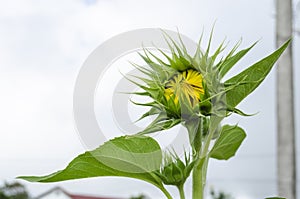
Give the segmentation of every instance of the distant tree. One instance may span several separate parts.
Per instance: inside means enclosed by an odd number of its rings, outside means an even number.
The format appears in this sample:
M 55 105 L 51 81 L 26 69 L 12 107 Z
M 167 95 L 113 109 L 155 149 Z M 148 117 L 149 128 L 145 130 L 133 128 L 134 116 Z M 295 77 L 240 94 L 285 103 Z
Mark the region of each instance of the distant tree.
M 0 199 L 9 199 L 9 197 L 7 197 L 3 192 L 2 193 L 0 189 Z
M 25 187 L 21 184 L 17 182 L 12 182 L 14 183 L 5 183 L 4 186 L 0 187 L 0 199 L 29 199 L 29 195 Z
M 148 197 L 142 194 L 141 195 L 134 197 L 129 198 L 131 199 L 150 199 Z
M 213 199 L 233 199 L 233 197 L 229 194 L 226 193 L 222 191 L 219 191 L 217 194 L 216 191 L 213 189 L 211 189 L 210 194 L 212 198 Z

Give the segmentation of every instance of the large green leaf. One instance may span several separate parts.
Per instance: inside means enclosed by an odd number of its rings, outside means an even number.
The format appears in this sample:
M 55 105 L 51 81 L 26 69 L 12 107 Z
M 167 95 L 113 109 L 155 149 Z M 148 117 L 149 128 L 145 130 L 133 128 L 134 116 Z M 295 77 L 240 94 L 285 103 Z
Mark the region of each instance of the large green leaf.
M 213 147 L 210 153 L 210 157 L 221 160 L 227 160 L 232 157 L 233 157 L 243 141 L 245 139 L 246 135 L 245 131 L 241 128 L 237 126 L 234 126 L 226 125 L 222 127 L 220 135 Z
M 162 153 L 159 144 L 152 138 L 144 136 L 122 136 L 109 141 L 98 148 L 80 155 L 70 162 L 66 168 L 46 176 L 23 176 L 18 178 L 33 182 L 54 182 L 68 180 L 104 176 L 115 176 L 135 178 L 146 181 L 164 190 L 161 180 L 154 174 L 154 171 L 160 168 L 162 161 Z
M 227 93 L 226 94 L 226 101 L 229 107 L 234 107 L 237 105 L 246 97 L 257 88 L 260 84 L 265 78 L 272 68 L 275 63 L 279 58 L 281 54 L 282 54 L 289 44 L 290 40 L 286 41 L 281 47 L 274 52 L 268 56 L 264 58 L 248 68 L 237 75 L 231 78 L 225 82 L 225 87 L 229 88 L 230 87 L 234 86 L 233 87 L 232 89 L 228 89 Z

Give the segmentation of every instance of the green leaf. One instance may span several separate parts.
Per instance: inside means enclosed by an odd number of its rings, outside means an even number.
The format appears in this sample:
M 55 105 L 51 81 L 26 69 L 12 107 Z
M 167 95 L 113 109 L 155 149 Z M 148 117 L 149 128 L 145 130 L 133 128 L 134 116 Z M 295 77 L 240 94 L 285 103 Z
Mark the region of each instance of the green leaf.
M 134 122 L 137 122 L 147 117 L 158 114 L 162 111 L 157 107 L 153 106 L 150 110 L 145 113 L 136 121 Z
M 124 136 L 113 139 L 107 142 L 93 151 L 90 151 L 80 155 L 71 161 L 66 168 L 46 176 L 23 176 L 18 178 L 33 182 L 54 182 L 75 179 L 87 178 L 103 176 L 115 176 L 135 178 L 148 182 L 156 186 L 162 190 L 164 189 L 161 180 L 155 175 L 153 170 L 158 170 L 162 162 L 162 153 L 159 144 L 152 138 L 144 136 Z
M 137 134 L 139 134 L 143 135 L 152 133 L 169 129 L 179 124 L 182 121 L 179 119 L 175 119 L 171 118 L 171 119 L 163 112 L 164 113 L 160 113 L 153 122 L 152 122 L 142 131 Z
M 227 160 L 232 157 L 233 157 L 243 141 L 245 139 L 246 135 L 245 131 L 241 128 L 237 126 L 234 126 L 226 125 L 222 127 L 220 135 L 210 153 L 210 157 L 221 160 Z
M 246 97 L 257 88 L 260 84 L 265 78 L 272 68 L 275 63 L 279 58 L 280 56 L 288 46 L 291 40 L 289 40 L 274 52 L 268 56 L 264 58 L 248 68 L 237 75 L 231 78 L 225 82 L 225 87 L 229 86 L 230 85 L 238 84 L 241 79 L 242 79 L 247 83 L 243 84 L 243 83 L 238 85 L 232 89 L 229 90 L 226 94 L 226 100 L 227 104 L 231 107 L 235 107 L 237 105 Z
M 224 77 L 231 68 L 243 57 L 255 46 L 257 42 L 256 41 L 253 45 L 246 49 L 244 49 L 240 51 L 233 56 L 224 61 L 220 67 L 220 76 L 223 77 Z

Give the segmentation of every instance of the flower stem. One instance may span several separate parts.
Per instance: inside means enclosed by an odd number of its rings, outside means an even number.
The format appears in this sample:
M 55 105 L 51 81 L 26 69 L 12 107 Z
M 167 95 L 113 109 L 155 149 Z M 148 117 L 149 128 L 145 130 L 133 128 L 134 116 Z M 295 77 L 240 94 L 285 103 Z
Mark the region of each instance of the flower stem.
M 179 193 L 180 195 L 180 199 L 185 199 L 184 186 L 184 184 L 182 184 L 178 186 Z
M 207 157 L 203 158 L 199 158 L 193 170 L 193 188 L 192 186 L 193 192 L 192 199 L 203 199 L 204 197 L 204 190 L 206 182 L 206 178 L 208 159 Z
M 216 120 L 215 119 L 213 125 L 210 124 L 209 132 L 207 136 L 204 140 L 203 145 L 201 142 L 200 148 L 196 151 L 196 155 L 194 156 L 194 160 L 196 161 L 195 165 L 193 169 L 193 183 L 192 192 L 193 190 L 192 198 L 195 199 L 203 199 L 204 197 L 204 190 L 206 182 L 206 178 L 208 162 L 209 157 L 208 154 L 209 150 L 209 146 L 213 136 L 213 134 L 219 122 L 219 119 Z M 203 128 L 198 129 L 200 130 L 197 134 L 203 135 Z M 200 135 L 199 137 L 202 139 Z
M 160 187 L 160 188 L 167 198 L 168 199 L 173 199 L 173 198 L 170 194 L 164 187 Z
M 202 179 L 202 174 L 201 174 L 202 172 L 195 168 L 194 167 L 193 174 L 193 184 L 192 191 L 193 189 L 192 198 L 195 199 L 203 199 L 203 189 L 202 182 L 201 177 Z

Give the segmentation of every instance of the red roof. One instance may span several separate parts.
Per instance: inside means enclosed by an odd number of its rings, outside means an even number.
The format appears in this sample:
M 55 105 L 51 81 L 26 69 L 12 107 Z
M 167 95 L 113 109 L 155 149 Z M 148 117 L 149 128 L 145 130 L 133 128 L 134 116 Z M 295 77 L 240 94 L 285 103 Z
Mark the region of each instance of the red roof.
M 37 197 L 35 197 L 35 199 L 39 199 L 44 197 L 44 196 L 56 191 L 62 192 L 64 194 L 72 198 L 73 199 L 125 199 L 123 198 L 118 198 L 104 197 L 88 196 L 79 195 L 71 194 L 66 191 L 63 189 L 59 187 L 56 187 L 44 193 Z

